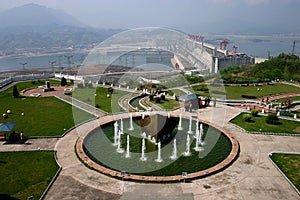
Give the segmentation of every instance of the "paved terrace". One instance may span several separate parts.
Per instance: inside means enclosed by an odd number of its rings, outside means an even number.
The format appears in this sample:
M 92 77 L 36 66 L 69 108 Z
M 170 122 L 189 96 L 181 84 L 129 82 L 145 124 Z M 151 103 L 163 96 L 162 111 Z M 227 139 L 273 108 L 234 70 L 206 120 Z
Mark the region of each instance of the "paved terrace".
M 58 178 L 50 189 L 45 198 L 46 199 L 117 199 L 123 200 L 146 199 L 182 199 L 186 200 L 195 199 L 240 199 L 244 200 L 249 199 L 300 199 L 299 196 L 274 166 L 268 158 L 268 153 L 273 151 L 300 152 L 300 137 L 260 135 L 255 135 L 247 134 L 236 128 L 228 123 L 230 119 L 240 113 L 241 109 L 219 106 L 215 108 L 210 107 L 198 113 L 201 119 L 221 126 L 232 134 L 240 142 L 240 154 L 238 159 L 230 166 L 223 171 L 213 175 L 186 183 L 168 184 L 157 184 L 130 182 L 123 181 L 112 178 L 85 167 L 78 159 L 74 150 L 75 143 L 82 132 L 89 132 L 99 125 L 99 121 L 97 120 L 87 123 L 73 130 L 58 141 L 56 146 L 58 162 L 62 166 L 62 170 Z

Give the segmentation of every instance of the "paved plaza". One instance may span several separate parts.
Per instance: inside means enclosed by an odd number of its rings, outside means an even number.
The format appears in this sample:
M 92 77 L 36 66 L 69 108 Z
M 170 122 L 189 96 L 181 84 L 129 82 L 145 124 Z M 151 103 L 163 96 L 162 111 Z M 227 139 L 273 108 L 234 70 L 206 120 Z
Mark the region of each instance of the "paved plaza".
M 170 199 L 177 200 L 181 199 L 185 200 L 216 199 L 239 199 L 243 200 L 260 199 L 300 199 L 299 195 L 282 175 L 274 166 L 267 156 L 271 151 L 294 152 L 300 152 L 300 137 L 286 136 L 258 135 L 248 134 L 238 128 L 227 122 L 232 118 L 240 113 L 241 109 L 219 105 L 216 108 L 212 107 L 198 111 L 197 115 L 203 120 L 222 127 L 229 132 L 239 141 L 240 147 L 240 152 L 239 156 L 235 162 L 223 171 L 207 177 L 187 182 L 163 184 L 158 184 L 121 181 L 107 176 L 88 168 L 80 162 L 76 155 L 74 148 L 78 137 L 82 137 L 82 133 L 87 133 L 97 127 L 101 121 L 112 116 L 105 116 L 93 121 L 86 123 L 71 131 L 62 138 L 46 139 L 31 139 L 27 141 L 25 145 L 0 145 L 0 151 L 14 151 L 44 149 L 55 149 L 57 152 L 57 158 L 62 170 L 54 183 L 44 198 L 48 200 L 67 199 L 117 199 L 124 200 L 147 199 L 159 200 Z M 173 115 L 180 111 L 174 111 Z

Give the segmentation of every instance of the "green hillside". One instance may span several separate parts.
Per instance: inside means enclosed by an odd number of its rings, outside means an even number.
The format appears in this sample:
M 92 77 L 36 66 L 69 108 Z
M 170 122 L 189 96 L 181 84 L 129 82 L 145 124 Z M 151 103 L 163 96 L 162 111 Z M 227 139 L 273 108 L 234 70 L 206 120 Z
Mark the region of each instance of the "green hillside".
M 258 64 L 253 65 L 228 67 L 220 72 L 222 78 L 224 82 L 235 83 L 242 83 L 263 82 L 267 82 L 271 80 L 278 80 L 276 79 L 285 80 L 289 80 L 300 81 L 300 59 L 298 56 L 290 54 L 285 54 L 283 53 L 278 56 L 270 59 Z

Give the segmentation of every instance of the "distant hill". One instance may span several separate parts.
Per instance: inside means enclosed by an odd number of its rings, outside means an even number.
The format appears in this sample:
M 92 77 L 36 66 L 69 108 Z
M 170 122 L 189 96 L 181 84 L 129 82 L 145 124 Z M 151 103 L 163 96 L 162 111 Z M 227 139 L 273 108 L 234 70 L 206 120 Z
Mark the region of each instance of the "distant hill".
M 27 4 L 22 6 L 9 9 L 0 13 L 0 53 L 6 54 L 9 53 L 10 55 L 16 53 L 16 49 L 24 49 L 29 51 L 38 48 L 49 48 L 84 47 L 94 43 L 96 44 L 123 30 L 120 29 L 99 29 L 88 27 L 70 15 L 61 10 L 57 10 L 34 4 Z
M 47 7 L 36 4 L 30 3 L 32 4 L 28 4 L 6 10 L 0 13 L 0 28 L 6 27 L 27 26 L 42 26 L 54 24 L 60 25 L 64 25 L 80 27 L 86 26 L 81 22 L 70 15 L 61 10 L 52 9 Z

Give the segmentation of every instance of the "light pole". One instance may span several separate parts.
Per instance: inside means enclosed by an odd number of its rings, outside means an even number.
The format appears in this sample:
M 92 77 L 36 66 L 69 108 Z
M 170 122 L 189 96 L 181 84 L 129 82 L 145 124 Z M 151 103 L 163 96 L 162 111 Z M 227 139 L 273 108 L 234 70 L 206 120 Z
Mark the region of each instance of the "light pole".
M 22 65 L 22 69 L 25 70 L 25 65 L 29 64 L 26 62 L 23 63 L 19 63 Z
M 53 74 L 54 72 L 54 64 L 56 63 L 55 59 L 54 61 L 47 61 L 51 64 L 52 70 Z

